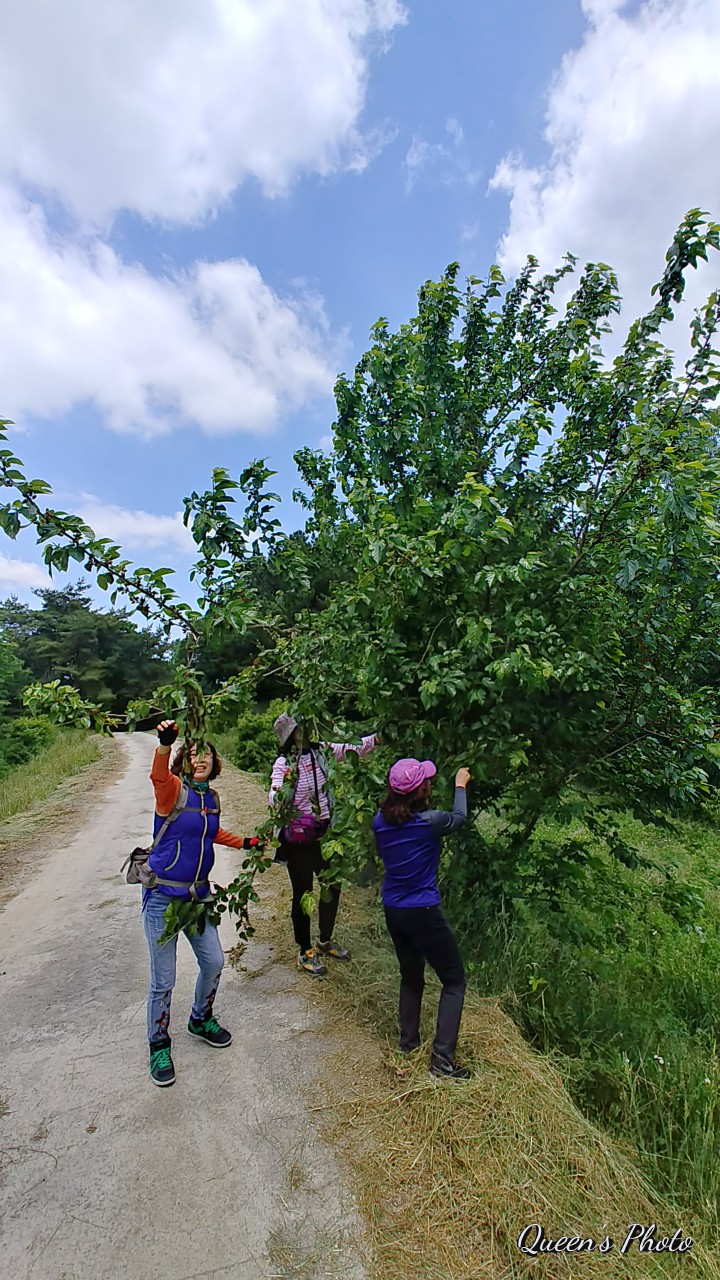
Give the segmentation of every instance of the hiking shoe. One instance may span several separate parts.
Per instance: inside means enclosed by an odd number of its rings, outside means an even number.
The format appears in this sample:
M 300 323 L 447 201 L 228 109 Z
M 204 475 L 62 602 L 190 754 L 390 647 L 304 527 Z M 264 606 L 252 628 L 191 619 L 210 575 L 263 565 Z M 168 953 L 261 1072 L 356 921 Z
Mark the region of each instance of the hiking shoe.
M 322 976 L 327 973 L 327 969 L 319 960 L 315 950 L 312 948 L 304 952 L 299 952 L 297 960 L 298 967 L 315 976 Z
M 229 1047 L 232 1042 L 232 1034 L 227 1030 L 221 1027 L 213 1015 L 204 1020 L 197 1020 L 190 1018 L 187 1029 L 190 1035 L 207 1043 L 212 1047 L 224 1048 Z
M 171 1046 L 171 1040 L 167 1039 L 150 1043 L 150 1061 L 149 1068 L 150 1076 L 154 1084 L 160 1087 L 166 1087 L 174 1084 L 176 1077 L 170 1050 Z
M 462 1067 L 446 1059 L 432 1057 L 431 1060 L 429 1071 L 432 1076 L 443 1079 L 447 1079 L 457 1081 L 469 1081 L 472 1077 L 472 1073 L 468 1068 Z
M 317 944 L 317 949 L 321 954 L 326 955 L 339 960 L 350 960 L 351 956 L 350 952 L 339 945 L 334 938 L 326 942 L 319 941 Z

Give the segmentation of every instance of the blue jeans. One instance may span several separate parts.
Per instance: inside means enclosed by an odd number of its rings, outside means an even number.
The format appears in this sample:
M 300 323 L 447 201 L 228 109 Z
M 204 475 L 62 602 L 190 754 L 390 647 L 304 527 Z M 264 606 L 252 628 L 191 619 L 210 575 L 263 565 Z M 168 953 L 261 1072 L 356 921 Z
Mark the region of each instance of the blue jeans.
M 143 895 L 142 916 L 150 957 L 150 984 L 147 1008 L 147 1021 L 148 1039 L 151 1043 L 169 1037 L 171 999 L 176 977 L 177 935 L 161 947 L 157 943 L 165 927 L 164 915 L 169 899 L 158 892 L 144 890 Z M 224 963 L 224 955 L 216 927 L 207 922 L 203 933 L 187 939 L 196 956 L 199 967 L 191 1016 L 195 1020 L 204 1020 L 210 1017 Z

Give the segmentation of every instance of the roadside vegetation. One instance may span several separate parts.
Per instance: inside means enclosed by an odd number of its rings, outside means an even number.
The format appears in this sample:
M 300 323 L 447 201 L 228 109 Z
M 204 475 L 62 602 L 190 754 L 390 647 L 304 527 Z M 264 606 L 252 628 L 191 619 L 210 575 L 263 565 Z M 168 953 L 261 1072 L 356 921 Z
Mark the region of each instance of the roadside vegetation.
M 456 263 L 419 290 L 417 313 L 395 330 L 381 317 L 355 370 L 338 378 L 332 450 L 296 452 L 305 529 L 286 535 L 266 463 L 256 459 L 236 479 L 215 467 L 209 489 L 185 498 L 185 519 L 197 546 L 196 605 L 186 605 L 164 569 L 136 569 L 78 518 L 47 506 L 48 482 L 29 479 L 10 448 L 0 448 L 0 480 L 12 495 L 0 508 L 0 525 L 10 537 L 34 527 L 48 564 L 63 571 L 73 559 L 175 639 L 165 685 L 127 707 L 131 723 L 160 709 L 176 713 L 186 735 L 200 745 L 218 729 L 231 759 L 254 771 L 274 752 L 269 716 L 256 717 L 255 703 L 283 697 L 318 739 L 380 730 L 384 744 L 369 760 L 331 768 L 336 807 L 326 849 L 328 878 L 356 882 L 370 852 L 370 825 L 390 762 L 399 756 L 432 757 L 440 767 L 434 799 L 446 805 L 455 768 L 469 766 L 471 819 L 449 842 L 443 872 L 445 898 L 478 993 L 497 998 L 568 1086 L 585 1115 L 602 1123 L 676 1210 L 717 1228 L 719 1134 L 717 1053 L 718 961 L 717 799 L 720 785 L 720 350 L 720 297 L 714 292 L 689 322 L 689 358 L 680 369 L 667 339 L 692 269 L 720 248 L 720 226 L 692 209 L 675 234 L 646 313 L 635 320 L 612 362 L 602 349 L 622 307 L 617 278 L 609 265 L 566 259 L 545 276 L 532 258 L 510 285 L 497 268 L 461 284 Z M 107 714 L 66 686 L 40 679 L 26 696 L 28 712 L 107 729 Z M 245 939 L 257 861 L 251 853 L 221 899 Z M 423 1132 L 422 1160 L 444 1159 L 453 1126 L 443 1116 Z M 264 825 L 273 838 L 286 810 Z
M 517 904 L 515 912 L 489 918 L 482 936 L 463 925 L 463 906 L 454 899 L 454 849 L 449 841 L 443 860 L 443 892 L 466 956 L 471 994 L 462 1047 L 483 1081 L 484 1021 L 489 1016 L 493 1036 L 500 1036 L 507 1056 L 519 1049 L 502 1016 L 507 1014 L 548 1064 L 546 1082 L 552 1096 L 559 1085 L 591 1124 L 587 1132 L 608 1134 L 617 1144 L 616 1155 L 636 1195 L 639 1177 L 664 1206 L 664 1221 L 682 1220 L 708 1241 L 719 1241 L 718 1198 L 720 1191 L 720 1062 L 718 1055 L 720 992 L 720 812 L 710 802 L 694 817 L 669 819 L 662 829 L 642 824 L 626 813 L 614 814 L 619 836 L 639 852 L 644 866 L 628 868 L 597 845 L 592 850 L 593 865 L 548 906 Z M 387 937 L 377 897 L 380 872 L 374 861 L 372 841 L 365 829 L 365 857 L 360 878 L 376 882 L 365 894 L 349 881 L 342 912 L 343 936 L 360 959 L 341 980 L 334 969 L 333 990 L 343 1006 L 391 1046 L 396 1039 L 397 963 Z M 247 758 L 263 762 L 255 774 L 264 788 L 276 748 L 268 737 L 276 707 L 242 720 Z M 564 833 L 549 821 L 539 826 L 538 837 L 562 859 Z M 450 1193 L 462 1200 L 463 1189 L 450 1178 Z M 478 826 L 487 828 L 491 819 L 479 817 Z
M 59 729 L 42 722 L 45 733 L 35 737 L 36 752 L 25 762 L 7 769 L 3 774 L 0 784 L 0 841 L 9 837 L 9 820 L 16 815 L 25 813 L 35 805 L 45 801 L 65 779 L 74 775 L 85 766 L 100 758 L 102 741 L 99 735 L 80 730 Z
M 396 1053 L 397 963 L 385 929 L 375 889 L 348 888 L 342 897 L 342 936 L 354 954 L 352 964 L 331 966 L 327 978 L 302 986 L 338 1046 L 309 1102 L 327 1139 L 339 1149 L 367 1227 L 371 1251 L 370 1274 L 378 1280 L 527 1280 L 539 1274 L 561 1280 L 584 1276 L 675 1277 L 677 1257 L 618 1252 L 631 1223 L 659 1224 L 658 1237 L 682 1226 L 684 1235 L 693 1236 L 693 1273 L 711 1280 L 718 1274 L 718 1258 L 706 1214 L 657 1191 L 631 1142 L 592 1121 L 572 1100 L 565 1063 L 556 1055 L 533 1050 L 499 1001 L 469 990 L 459 1049 L 464 1061 L 473 1066 L 475 1078 L 467 1087 L 440 1086 L 427 1075 L 437 984 L 429 975 L 421 1049 L 410 1060 Z M 289 897 L 283 870 L 276 868 L 263 879 L 255 942 L 271 946 L 275 961 L 292 968 L 295 954 L 287 921 Z M 516 1240 L 523 1226 L 539 1221 L 549 1234 L 614 1239 L 614 1253 L 532 1259 L 519 1253 Z M 234 960 L 242 969 L 245 959 L 241 948 Z M 258 785 L 256 811 L 265 802 Z M 243 804 L 254 806 L 244 789 Z

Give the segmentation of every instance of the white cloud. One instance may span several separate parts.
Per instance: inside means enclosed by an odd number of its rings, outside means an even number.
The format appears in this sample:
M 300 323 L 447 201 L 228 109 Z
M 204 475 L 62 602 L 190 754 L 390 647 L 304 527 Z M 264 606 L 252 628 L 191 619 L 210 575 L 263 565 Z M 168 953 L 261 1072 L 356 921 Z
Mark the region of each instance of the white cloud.
M 141 510 L 130 510 L 114 504 L 108 504 L 91 494 L 83 494 L 73 508 L 82 519 L 91 526 L 98 536 L 110 538 L 125 548 L 169 548 L 175 551 L 191 553 L 195 550 L 195 544 L 189 531 L 184 525 L 181 511 L 171 515 L 159 515 Z
M 46 588 L 52 585 L 50 577 L 40 565 L 0 555 L 0 585 L 3 589 L 12 588 L 19 588 L 24 592 L 36 588 Z
M 557 265 L 566 251 L 574 252 L 581 261 L 608 261 L 618 272 L 628 320 L 648 308 L 650 287 L 662 272 L 665 250 L 687 209 L 700 206 L 717 219 L 720 213 L 720 6 L 716 0 L 648 0 L 638 9 L 624 15 L 624 0 L 583 0 L 589 26 L 581 48 L 565 56 L 549 94 L 544 135 L 551 152 L 546 166 L 531 168 L 515 155 L 503 158 L 489 186 L 510 193 L 510 223 L 499 247 L 499 261 L 507 273 L 516 273 L 531 252 L 546 266 Z M 718 278 L 717 260 L 688 285 L 688 298 L 697 305 Z
M 405 18 L 399 0 L 150 0 L 127 0 L 114 4 L 77 0 L 25 0 L 0 6 L 0 171 L 27 187 L 55 196 L 78 218 L 100 224 L 120 208 L 136 210 L 141 216 L 185 222 L 197 220 L 218 206 L 244 179 L 255 179 L 269 196 L 283 192 L 298 174 L 364 166 L 373 149 L 359 129 L 371 51 Z
M 141 266 L 124 264 L 107 244 L 98 239 L 60 238 L 49 231 L 40 207 L 0 187 L 0 383 L 3 389 L 3 413 L 13 418 L 57 416 L 83 401 L 94 404 L 112 428 L 152 435 L 192 421 L 208 433 L 272 429 L 281 414 L 331 392 L 336 351 L 320 301 L 307 293 L 283 300 L 267 286 L 256 267 L 241 258 L 216 263 L 198 262 L 189 270 L 156 278 Z
M 412 190 L 421 174 L 427 174 L 446 185 L 458 182 L 473 186 L 480 180 L 481 172 L 471 163 L 462 126 L 455 118 L 448 118 L 445 128 L 451 142 L 440 142 L 430 143 L 419 135 L 414 135 L 404 160 L 405 184 L 407 192 Z
M 111 427 L 151 436 L 188 422 L 208 433 L 272 430 L 282 415 L 330 393 L 339 352 L 318 299 L 303 291 L 281 298 L 243 257 L 154 275 L 141 266 L 124 262 L 103 238 L 115 213 L 125 208 L 145 218 L 192 224 L 207 216 L 245 180 L 256 180 L 267 195 L 281 194 L 300 173 L 364 168 L 390 136 L 383 124 L 363 134 L 360 125 L 371 56 L 406 17 L 398 0 L 152 0 L 126 0 L 116 5 L 77 0 L 27 0 L 21 5 L 0 5 L 0 376 L 4 414 L 52 419 L 80 403 L 91 403 Z M 50 230 L 44 215 L 55 199 L 63 211 L 64 234 Z

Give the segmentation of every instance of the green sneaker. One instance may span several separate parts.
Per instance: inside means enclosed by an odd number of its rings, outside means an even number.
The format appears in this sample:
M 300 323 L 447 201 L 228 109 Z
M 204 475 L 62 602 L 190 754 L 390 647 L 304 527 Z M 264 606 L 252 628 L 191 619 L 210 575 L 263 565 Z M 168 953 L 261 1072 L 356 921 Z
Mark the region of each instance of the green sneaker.
M 191 1017 L 188 1024 L 188 1033 L 195 1038 L 203 1040 L 212 1047 L 222 1048 L 229 1047 L 232 1042 L 232 1034 L 227 1030 L 221 1027 L 214 1015 L 204 1020 L 196 1020 Z
M 175 1072 L 170 1050 L 171 1046 L 171 1040 L 167 1039 L 150 1043 L 150 1062 L 149 1069 L 151 1078 L 154 1084 L 160 1087 L 167 1087 L 172 1085 L 176 1080 Z

